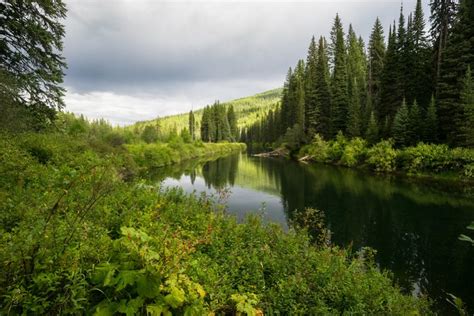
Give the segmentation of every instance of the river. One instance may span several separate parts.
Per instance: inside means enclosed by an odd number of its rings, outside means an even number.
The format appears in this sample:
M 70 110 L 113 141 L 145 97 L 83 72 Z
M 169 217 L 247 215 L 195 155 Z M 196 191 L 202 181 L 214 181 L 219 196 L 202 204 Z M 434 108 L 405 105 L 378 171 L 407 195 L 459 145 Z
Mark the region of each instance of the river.
M 474 194 L 472 188 L 391 176 L 376 175 L 366 172 L 319 164 L 303 164 L 282 159 L 257 158 L 241 153 L 203 163 L 196 161 L 157 170 L 153 177 L 162 182 L 162 188 L 180 186 L 185 192 L 198 194 L 205 192 L 225 201 L 229 213 L 243 220 L 248 213 L 259 212 L 265 220 L 279 223 L 284 229 L 288 229 L 289 221 L 294 220 L 295 211 L 310 207 L 322 210 L 325 215 L 325 225 L 332 232 L 331 240 L 335 245 L 350 246 L 355 252 L 362 247 L 368 246 L 377 250 L 376 261 L 380 268 L 392 271 L 396 282 L 404 292 L 416 295 L 426 294 L 435 301 L 435 308 L 443 314 L 455 312 L 446 301 L 448 292 L 459 297 L 473 310 L 474 304 L 474 247 L 458 240 L 458 235 L 469 232 L 465 229 L 474 218 Z

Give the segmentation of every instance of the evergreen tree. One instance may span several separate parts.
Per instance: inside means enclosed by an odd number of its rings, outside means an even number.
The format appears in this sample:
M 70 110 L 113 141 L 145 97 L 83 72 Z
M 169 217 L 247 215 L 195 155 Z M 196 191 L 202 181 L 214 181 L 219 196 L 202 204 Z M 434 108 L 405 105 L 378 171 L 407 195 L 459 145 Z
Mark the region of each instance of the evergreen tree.
M 431 23 L 431 35 L 434 40 L 433 50 L 434 62 L 433 81 L 435 86 L 436 86 L 440 76 L 440 69 L 445 49 L 447 45 L 448 37 L 454 21 L 456 10 L 456 0 L 431 0 L 430 5 L 431 11 L 431 15 L 430 19 Z
M 360 99 L 358 94 L 359 88 L 355 77 L 351 86 L 351 99 L 348 116 L 347 129 L 347 133 L 349 137 L 356 137 L 360 136 L 361 126 L 361 116 Z
M 391 26 L 389 33 L 387 50 L 385 55 L 383 72 L 381 78 L 381 100 L 377 112 L 379 122 L 384 122 L 386 119 L 390 125 L 392 123 L 401 101 L 403 98 L 402 92 L 399 88 L 399 84 L 398 80 L 399 76 L 399 69 L 397 47 L 397 42 L 396 27 L 394 22 L 393 29 Z M 382 136 L 389 137 L 386 133 Z
M 234 110 L 233 105 L 230 105 L 227 111 L 227 118 L 229 126 L 230 132 L 230 140 L 235 141 L 238 139 L 238 135 L 239 133 L 237 124 L 237 120 L 236 115 Z
M 293 77 L 292 68 L 290 67 L 287 73 L 286 79 L 284 85 L 282 94 L 281 107 L 281 116 L 280 120 L 282 129 L 282 131 L 286 131 L 287 128 L 290 127 L 291 106 L 290 103 L 291 103 L 290 96 L 291 98 L 290 91 L 290 87 L 292 80 Z
M 64 108 L 63 97 L 65 90 L 61 85 L 64 75 L 63 71 L 66 66 L 65 59 L 61 55 L 63 45 L 62 40 L 65 34 L 65 29 L 61 22 L 66 16 L 66 4 L 61 0 L 54 1 L 1 1 L 0 6 L 0 32 L 1 36 L 0 49 L 0 97 L 6 94 L 15 101 L 14 105 L 28 108 L 29 112 L 41 120 L 53 119 L 55 111 Z M 3 112 L 6 101 L 1 98 L 0 102 Z M 3 78 L 15 78 L 12 82 Z
M 316 89 L 319 120 L 316 128 L 316 132 L 323 136 L 325 139 L 329 139 L 332 135 L 331 120 L 331 97 L 328 60 L 326 40 L 322 37 L 320 37 L 318 47 L 318 54 L 316 72 L 317 76 L 316 83 Z
M 419 103 L 422 109 L 426 109 L 428 105 L 433 92 L 431 62 L 431 48 L 425 33 L 426 26 L 422 7 L 421 0 L 417 0 L 416 7 L 411 28 L 411 37 L 413 49 L 411 52 L 410 56 L 413 61 L 411 66 L 411 76 L 409 84 L 411 88 L 411 94 Z
M 193 112 L 192 109 L 189 113 L 189 119 L 188 117 L 189 123 L 189 130 L 191 137 L 191 138 L 194 142 L 195 138 L 196 140 L 195 136 L 195 132 L 196 128 L 195 123 L 195 117 Z
M 368 143 L 373 145 L 374 144 L 378 141 L 379 137 L 378 135 L 379 133 L 378 125 L 375 116 L 374 112 L 372 111 L 369 118 L 368 125 L 365 137 Z
M 380 103 L 381 78 L 384 65 L 385 47 L 383 31 L 383 28 L 379 19 L 377 18 L 373 27 L 369 42 L 368 55 L 369 59 L 368 64 L 368 95 L 372 101 L 372 105 L 376 110 Z
M 410 139 L 410 132 L 409 134 L 410 123 L 409 110 L 404 99 L 401 106 L 398 110 L 395 116 L 392 129 L 392 132 L 395 143 L 395 145 L 400 146 L 404 146 L 408 144 Z
M 464 145 L 470 147 L 474 147 L 474 79 L 473 79 L 470 66 L 468 66 L 463 82 L 463 88 L 461 92 L 461 103 L 463 107 L 463 127 Z
M 432 96 L 430 103 L 426 112 L 425 124 L 424 126 L 425 130 L 424 135 L 424 141 L 425 141 L 429 143 L 436 143 L 438 139 L 438 120 L 437 113 L 436 104 L 434 96 Z
M 462 144 L 462 126 L 465 124 L 462 121 L 463 111 L 463 107 L 460 101 L 460 95 L 463 85 L 462 79 L 468 66 L 474 66 L 474 26 L 474 2 L 471 0 L 461 0 L 456 18 L 444 52 L 444 57 L 441 62 L 440 75 L 437 88 L 438 109 L 440 129 L 440 140 L 448 143 L 452 145 L 457 145 Z
M 331 85 L 332 97 L 331 107 L 332 105 L 331 120 L 333 133 L 337 133 L 339 131 L 345 132 L 347 123 L 349 103 L 347 69 L 347 62 L 346 49 L 344 39 L 344 33 L 341 21 L 338 15 L 336 15 L 331 33 L 331 50 L 332 54 L 331 58 L 333 61 L 333 69 Z
M 303 60 L 300 60 L 298 63 L 294 73 L 295 79 L 294 92 L 293 117 L 294 119 L 292 123 L 297 124 L 304 132 L 305 128 L 305 83 L 304 79 L 305 75 L 305 65 Z
M 414 100 L 414 102 L 410 108 L 409 111 L 409 124 L 408 129 L 409 137 L 409 145 L 415 145 L 422 139 L 420 139 L 423 131 L 422 128 L 423 124 L 421 111 L 419 106 L 417 100 Z
M 316 84 L 317 78 L 317 47 L 314 36 L 313 36 L 310 43 L 306 64 L 305 81 L 305 132 L 310 140 L 315 133 L 318 125 L 318 119 L 319 113 L 317 101 L 317 88 Z
M 366 82 L 367 72 L 367 63 L 362 39 L 357 37 L 351 25 L 350 24 L 348 34 L 348 52 L 347 56 L 348 72 L 349 109 L 348 112 L 348 123 L 347 131 L 349 136 L 360 136 L 362 121 L 362 112 L 361 105 L 367 102 Z

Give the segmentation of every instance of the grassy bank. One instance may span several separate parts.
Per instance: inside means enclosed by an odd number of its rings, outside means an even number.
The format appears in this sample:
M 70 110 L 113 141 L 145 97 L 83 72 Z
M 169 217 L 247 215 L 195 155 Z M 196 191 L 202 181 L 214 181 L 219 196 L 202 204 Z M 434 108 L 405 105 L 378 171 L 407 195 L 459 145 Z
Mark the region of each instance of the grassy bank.
M 37 134 L 30 133 L 19 135 L 1 134 L 0 139 L 0 238 L 0 308 L 2 314 L 44 314 L 95 313 L 99 315 L 122 314 L 179 314 L 196 315 L 240 312 L 255 316 L 261 311 L 268 313 L 332 314 L 351 313 L 404 315 L 429 313 L 427 301 L 400 294 L 387 274 L 379 271 L 373 263 L 371 250 L 352 255 L 350 251 L 325 245 L 323 230 L 319 241 L 309 240 L 305 227 L 296 227 L 285 233 L 278 225 L 264 225 L 258 216 L 251 217 L 241 224 L 224 214 L 223 207 L 215 204 L 206 197 L 187 196 L 179 190 L 163 191 L 140 178 L 136 172 L 134 147 L 111 147 L 106 144 L 58 133 Z M 221 154 L 233 147 L 227 143 L 201 147 L 202 153 L 209 149 Z M 155 153 L 172 146 L 157 144 L 149 147 Z M 193 148 L 185 147 L 190 157 L 194 157 Z M 311 210 L 304 218 L 311 219 Z
M 161 143 L 145 144 L 147 143 L 129 144 L 125 146 L 125 147 L 137 164 L 143 168 L 150 168 L 161 167 L 182 162 L 186 160 L 208 158 L 214 158 L 245 150 L 246 145 L 241 143 L 203 143 L 199 141 L 191 143 L 184 143 L 178 139 L 167 143 Z
M 380 173 L 402 173 L 410 176 L 425 177 L 470 182 L 474 182 L 474 150 L 465 148 L 450 148 L 445 145 L 428 144 L 420 143 L 416 146 L 399 149 L 395 148 L 390 140 L 382 141 L 370 147 L 365 140 L 359 138 L 347 139 L 340 134 L 335 140 L 326 141 L 317 135 L 311 143 L 300 149 L 297 155 L 300 159 L 310 160 L 318 162 L 339 165 L 354 168 L 364 168 Z

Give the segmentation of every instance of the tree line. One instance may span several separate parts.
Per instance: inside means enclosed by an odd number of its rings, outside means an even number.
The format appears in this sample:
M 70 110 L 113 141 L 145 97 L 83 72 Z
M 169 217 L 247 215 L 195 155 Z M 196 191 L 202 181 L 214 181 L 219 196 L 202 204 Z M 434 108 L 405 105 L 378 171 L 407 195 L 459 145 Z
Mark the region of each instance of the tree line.
M 238 137 L 239 131 L 238 131 L 236 114 L 232 105 L 227 107 L 217 101 L 211 106 L 206 106 L 203 111 L 200 128 L 201 136 L 202 141 L 208 142 L 231 141 L 235 141 Z M 190 127 L 194 126 L 191 121 L 195 119 L 190 115 L 189 123 Z
M 306 60 L 299 60 L 294 68 L 289 68 L 280 104 L 276 109 L 271 111 L 261 120 L 241 132 L 241 141 L 270 143 L 279 142 L 291 143 L 297 147 L 311 140 L 317 134 L 328 140 L 333 138 L 340 132 L 349 137 L 363 137 L 371 144 L 383 139 L 393 138 L 398 146 L 413 145 L 421 141 L 432 143 L 446 143 L 452 146 L 474 146 L 474 87 L 471 69 L 474 65 L 474 3 L 468 0 L 433 0 L 430 4 L 431 11 L 429 35 L 427 31 L 421 0 L 418 0 L 414 11 L 406 17 L 402 7 L 397 21 L 390 25 L 386 40 L 380 19 L 376 18 L 367 46 L 350 24 L 346 35 L 339 14 L 334 18 L 329 40 L 322 36 L 317 40 L 313 37 L 310 43 Z

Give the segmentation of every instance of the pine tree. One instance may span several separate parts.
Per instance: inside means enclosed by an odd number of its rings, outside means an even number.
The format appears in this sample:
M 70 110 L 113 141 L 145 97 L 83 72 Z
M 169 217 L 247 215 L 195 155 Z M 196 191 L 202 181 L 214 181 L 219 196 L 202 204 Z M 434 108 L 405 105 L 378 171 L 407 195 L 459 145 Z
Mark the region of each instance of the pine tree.
M 464 145 L 470 147 L 474 147 L 474 79 L 473 79 L 470 66 L 468 66 L 463 82 L 463 88 L 461 92 L 461 103 L 463 107 L 463 121 L 462 119 L 463 127 Z
M 351 99 L 348 116 L 347 129 L 347 135 L 350 137 L 356 137 L 360 136 L 361 126 L 361 116 L 360 99 L 358 94 L 359 88 L 358 84 L 356 79 L 354 77 L 351 87 Z
M 381 78 L 384 65 L 385 47 L 383 31 L 383 28 L 379 19 L 377 18 L 373 27 L 369 42 L 368 55 L 369 59 L 368 64 L 368 81 L 367 79 L 368 87 L 368 95 L 372 101 L 372 105 L 376 110 L 380 103 Z
M 401 97 L 405 98 L 406 94 L 406 88 L 408 80 L 407 75 L 410 71 L 409 66 L 409 47 L 407 39 L 407 32 L 405 24 L 405 17 L 403 13 L 403 6 L 401 6 L 398 24 L 397 41 L 396 40 L 397 46 L 396 50 L 397 52 L 397 66 L 398 70 L 397 77 L 398 75 L 397 82 L 398 86 L 397 87 L 401 93 Z
M 440 70 L 441 64 L 447 44 L 449 34 L 453 25 L 456 11 L 456 0 L 432 0 L 430 3 L 431 15 L 430 19 L 431 23 L 431 35 L 434 40 L 433 52 L 434 60 L 433 82 L 435 87 L 436 86 L 440 76 Z
M 303 60 L 300 60 L 297 65 L 295 69 L 295 85 L 294 98 L 295 102 L 293 106 L 293 116 L 294 118 L 293 125 L 297 123 L 304 132 L 305 128 L 305 80 L 304 82 L 305 74 L 305 65 Z
M 191 138 L 194 142 L 195 138 L 196 140 L 195 135 L 195 128 L 196 130 L 195 123 L 195 117 L 193 112 L 192 109 L 189 113 L 189 130 L 191 137 Z
M 203 110 L 203 112 L 201 120 L 201 137 L 202 141 L 207 142 L 209 142 L 210 141 L 209 136 L 209 106 L 206 106 Z
M 375 116 L 374 112 L 372 111 L 369 118 L 368 125 L 365 137 L 368 143 L 373 145 L 374 144 L 378 141 L 379 137 L 378 135 L 379 133 L 378 125 Z
M 403 100 L 402 104 L 398 110 L 395 116 L 392 129 L 392 132 L 395 143 L 395 145 L 402 147 L 408 145 L 410 139 L 409 130 L 410 126 L 410 122 L 409 111 L 405 100 Z
M 416 145 L 420 140 L 422 133 L 422 125 L 423 127 L 422 116 L 421 111 L 419 106 L 417 100 L 413 100 L 415 101 L 409 109 L 409 125 L 408 129 L 409 137 L 409 144 L 412 145 Z
M 316 83 L 316 89 L 319 119 L 318 124 L 316 128 L 316 132 L 323 136 L 325 139 L 329 139 L 332 135 L 331 120 L 331 97 L 328 60 L 326 39 L 324 37 L 320 37 L 318 47 L 318 54 L 316 72 L 317 76 Z
M 36 118 L 44 122 L 54 118 L 56 111 L 62 109 L 64 105 L 63 98 L 65 91 L 61 84 L 66 66 L 65 60 L 61 53 L 63 46 L 62 40 L 65 34 L 65 28 L 62 22 L 66 15 L 67 9 L 63 0 L 54 1 L 1 1 L 0 6 L 0 32 L 1 36 L 0 45 L 0 79 L 9 78 L 14 78 L 13 83 L 9 80 L 1 80 L 0 87 L 0 97 L 10 91 L 14 100 L 13 105 L 28 108 L 28 113 L 33 113 Z M 5 100 L 0 100 L 0 104 L 4 106 Z
M 432 97 L 426 113 L 425 123 L 424 128 L 425 128 L 424 137 L 424 141 L 428 143 L 436 143 L 438 139 L 438 121 L 436 105 L 436 104 L 434 96 L 433 94 Z
M 282 135 L 284 132 L 289 126 L 290 128 L 290 114 L 291 116 L 290 109 L 290 86 L 293 75 L 291 66 L 287 73 L 287 74 L 283 89 L 281 103 L 281 110 L 280 115 L 281 113 L 280 123 L 281 121 Z
M 427 109 L 433 90 L 432 80 L 431 59 L 430 61 L 431 53 L 431 48 L 425 33 L 426 26 L 422 7 L 421 0 L 417 0 L 416 8 L 415 10 L 411 29 L 413 45 L 413 50 L 410 56 L 413 61 L 411 71 L 412 74 L 410 83 L 409 83 L 412 89 L 411 93 L 418 102 L 422 109 Z
M 231 105 L 228 107 L 227 114 L 227 118 L 230 130 L 230 140 L 232 141 L 236 141 L 238 138 L 239 131 L 238 133 L 238 131 L 237 120 L 233 105 Z
M 333 62 L 333 69 L 331 85 L 332 96 L 332 100 L 331 104 L 332 108 L 331 119 L 333 133 L 337 133 L 339 131 L 345 132 L 347 123 L 349 103 L 347 71 L 347 62 L 346 49 L 344 39 L 344 33 L 341 21 L 338 15 L 336 15 L 331 33 L 331 40 L 332 38 L 331 49 L 332 54 L 331 59 Z
M 391 124 L 399 107 L 400 103 L 403 98 L 402 92 L 399 88 L 398 77 L 399 79 L 399 56 L 397 52 L 397 42 L 396 27 L 394 22 L 393 29 L 391 26 L 389 33 L 387 50 L 385 55 L 383 72 L 381 78 L 381 100 L 377 111 L 377 115 L 379 122 L 384 122 L 386 119 Z M 383 136 L 387 137 L 391 135 L 384 134 Z
M 305 132 L 309 139 L 311 139 L 315 133 L 318 123 L 318 117 L 317 90 L 316 82 L 317 78 L 317 47 L 314 36 L 313 36 L 310 43 L 306 64 L 305 79 Z
M 440 129 L 440 140 L 448 143 L 452 145 L 458 145 L 462 144 L 462 125 L 463 107 L 460 101 L 460 95 L 463 84 L 462 79 L 468 66 L 474 66 L 474 26 L 474 2 L 470 0 L 461 0 L 453 28 L 447 42 L 446 49 L 441 63 L 440 74 L 437 89 L 438 109 Z

